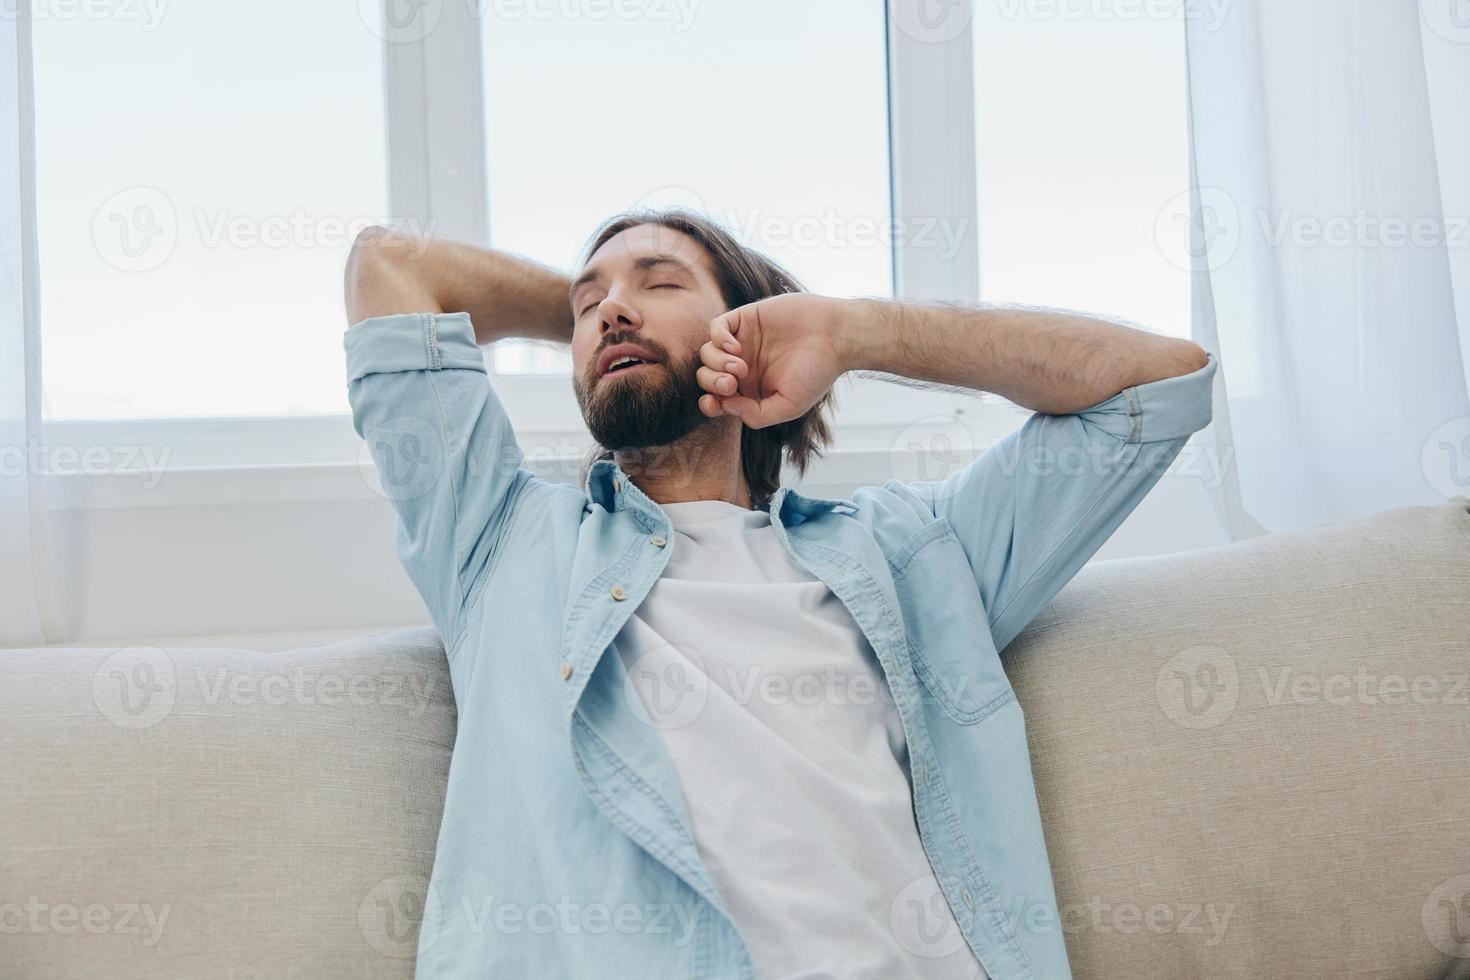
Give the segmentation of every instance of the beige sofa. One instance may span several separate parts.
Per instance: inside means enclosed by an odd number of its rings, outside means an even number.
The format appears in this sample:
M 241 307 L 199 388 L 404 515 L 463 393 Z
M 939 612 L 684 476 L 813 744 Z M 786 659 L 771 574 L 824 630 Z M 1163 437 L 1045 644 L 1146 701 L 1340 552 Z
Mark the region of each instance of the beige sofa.
M 1049 924 L 1038 910 L 1015 910 L 1033 928 L 1062 928 L 1077 978 L 1470 977 L 1470 499 L 1394 511 L 1359 522 L 1161 558 L 1097 563 L 1084 570 L 1007 651 L 1025 716 L 1063 918 Z M 411 976 L 415 917 L 430 866 L 455 726 L 441 646 L 427 629 L 273 653 L 195 648 L 20 650 L 0 653 L 0 978 L 403 977 Z

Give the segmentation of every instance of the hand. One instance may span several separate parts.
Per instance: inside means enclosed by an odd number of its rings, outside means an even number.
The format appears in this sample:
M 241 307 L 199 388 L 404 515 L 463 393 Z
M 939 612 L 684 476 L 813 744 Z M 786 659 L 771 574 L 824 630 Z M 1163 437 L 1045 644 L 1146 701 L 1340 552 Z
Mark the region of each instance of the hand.
M 698 383 L 707 393 L 699 398 L 699 407 L 706 416 L 735 415 L 751 428 L 762 428 L 801 417 L 829 391 L 847 367 L 841 355 L 841 331 L 846 317 L 845 301 L 807 293 L 790 293 L 771 297 L 731 310 L 710 322 L 710 340 L 700 348 L 701 365 L 697 372 Z

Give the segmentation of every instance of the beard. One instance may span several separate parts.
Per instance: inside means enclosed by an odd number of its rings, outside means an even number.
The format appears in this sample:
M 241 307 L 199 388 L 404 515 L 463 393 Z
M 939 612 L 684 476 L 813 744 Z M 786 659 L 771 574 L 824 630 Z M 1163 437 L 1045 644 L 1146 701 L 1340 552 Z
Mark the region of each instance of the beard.
M 704 391 L 698 386 L 695 361 L 676 362 L 664 346 L 639 338 L 637 342 L 660 358 L 656 364 L 621 377 L 617 373 L 597 378 L 595 360 L 573 387 L 586 425 L 598 444 L 609 450 L 635 449 L 668 445 L 681 439 L 703 423 L 713 421 L 699 410 L 698 401 Z

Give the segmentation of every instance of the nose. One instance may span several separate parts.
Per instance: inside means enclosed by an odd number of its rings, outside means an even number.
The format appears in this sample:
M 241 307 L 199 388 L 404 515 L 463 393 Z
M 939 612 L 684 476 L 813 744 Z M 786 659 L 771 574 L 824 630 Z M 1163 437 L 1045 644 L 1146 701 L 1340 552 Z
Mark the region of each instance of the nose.
M 622 301 L 616 293 L 610 292 L 599 305 L 600 336 L 614 330 L 641 328 L 641 318 L 633 308 Z

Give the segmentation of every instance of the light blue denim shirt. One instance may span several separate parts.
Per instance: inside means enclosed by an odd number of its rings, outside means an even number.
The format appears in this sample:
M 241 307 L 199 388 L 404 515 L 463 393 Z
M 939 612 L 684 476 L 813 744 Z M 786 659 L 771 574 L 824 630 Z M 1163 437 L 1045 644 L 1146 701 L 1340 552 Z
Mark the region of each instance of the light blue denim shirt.
M 458 712 L 458 729 L 418 947 L 419 978 L 750 978 L 751 956 L 697 852 L 676 776 L 612 644 L 661 573 L 676 541 L 665 513 L 612 460 L 595 463 L 583 486 L 545 481 L 528 470 L 465 314 L 409 314 L 369 318 L 344 334 L 351 409 L 397 514 L 395 547 L 445 645 Z M 1191 435 L 1210 421 L 1214 355 L 1195 373 L 1133 387 L 1073 415 L 1033 414 L 1019 429 L 944 480 L 864 486 L 844 500 L 807 497 L 784 485 L 766 505 L 776 534 L 798 564 L 823 581 L 846 606 L 880 659 L 907 741 L 916 821 L 932 870 L 966 940 L 991 977 L 1054 980 L 1070 975 L 1030 766 L 1023 715 L 998 655 L 1138 505 Z

